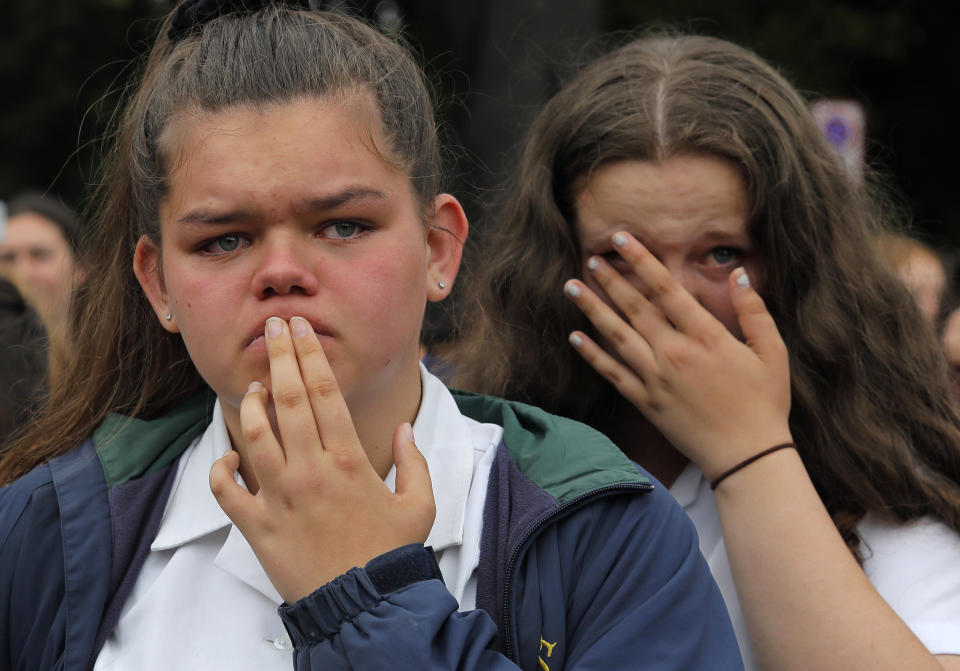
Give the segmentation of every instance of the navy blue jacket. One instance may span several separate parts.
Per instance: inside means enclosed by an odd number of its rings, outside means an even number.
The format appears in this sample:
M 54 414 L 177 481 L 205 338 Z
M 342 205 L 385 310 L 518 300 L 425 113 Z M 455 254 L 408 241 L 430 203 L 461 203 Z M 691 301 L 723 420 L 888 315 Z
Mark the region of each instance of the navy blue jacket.
M 633 465 L 603 437 L 584 426 L 526 406 L 474 395 L 456 394 L 463 414 L 504 427 L 504 437 L 492 465 L 481 541 L 476 610 L 463 613 L 444 586 L 431 551 L 419 545 L 398 548 L 338 578 L 279 612 L 294 642 L 293 660 L 295 669 L 526 669 L 530 671 L 589 669 L 742 669 L 736 641 L 719 593 L 700 554 L 693 526 L 669 494 Z M 87 671 L 114 626 L 157 532 L 180 454 L 210 421 L 203 404 L 193 403 L 152 422 L 111 416 L 89 441 L 0 490 L 0 669 Z

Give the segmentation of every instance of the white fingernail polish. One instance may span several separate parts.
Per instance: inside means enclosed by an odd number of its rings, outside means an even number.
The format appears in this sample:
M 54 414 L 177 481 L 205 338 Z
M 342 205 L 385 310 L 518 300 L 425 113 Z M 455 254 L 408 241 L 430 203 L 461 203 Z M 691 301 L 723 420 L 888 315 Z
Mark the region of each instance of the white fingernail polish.
M 583 344 L 583 340 L 579 335 L 575 334 L 571 334 L 569 338 L 569 342 L 575 347 L 579 347 Z
M 580 296 L 581 292 L 579 287 L 573 284 L 569 284 L 565 286 L 564 291 L 570 296 L 575 298 Z
M 596 271 L 599 266 L 599 262 L 596 257 L 591 257 L 587 262 L 587 268 L 592 271 Z
M 626 236 L 622 233 L 616 233 L 613 237 L 613 244 L 617 247 L 622 247 L 626 244 L 627 240 Z
M 745 270 L 741 270 L 741 272 L 735 281 L 738 286 L 742 288 L 750 287 L 750 280 Z

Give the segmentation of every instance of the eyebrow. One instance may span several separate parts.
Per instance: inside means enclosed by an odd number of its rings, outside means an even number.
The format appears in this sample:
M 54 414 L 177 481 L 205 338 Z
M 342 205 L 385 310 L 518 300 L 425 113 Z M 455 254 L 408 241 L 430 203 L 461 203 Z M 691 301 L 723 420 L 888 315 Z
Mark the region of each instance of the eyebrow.
M 335 193 L 318 197 L 310 198 L 294 205 L 292 209 L 296 212 L 308 213 L 326 211 L 350 203 L 369 201 L 384 201 L 388 199 L 387 194 L 379 190 L 365 187 L 348 187 Z M 242 209 L 223 211 L 213 211 L 207 208 L 201 207 L 190 211 L 177 219 L 177 223 L 187 224 L 212 225 L 237 223 L 253 219 L 254 215 L 251 211 Z
M 699 235 L 708 240 L 721 240 L 738 239 L 744 237 L 751 239 L 749 230 L 741 232 L 735 232 L 714 228 L 710 228 L 699 233 Z

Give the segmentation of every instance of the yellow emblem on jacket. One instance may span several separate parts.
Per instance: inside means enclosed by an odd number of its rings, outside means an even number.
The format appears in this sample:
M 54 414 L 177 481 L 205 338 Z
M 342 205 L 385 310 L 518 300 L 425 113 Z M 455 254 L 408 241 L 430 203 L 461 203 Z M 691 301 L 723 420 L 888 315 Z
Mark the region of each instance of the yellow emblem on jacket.
M 540 647 L 539 651 L 542 655 L 544 648 L 546 648 L 546 657 L 549 659 L 552 655 L 552 653 L 557 643 L 550 643 L 541 637 L 540 642 Z M 549 667 L 542 657 L 538 657 L 539 664 L 543 671 L 550 671 Z

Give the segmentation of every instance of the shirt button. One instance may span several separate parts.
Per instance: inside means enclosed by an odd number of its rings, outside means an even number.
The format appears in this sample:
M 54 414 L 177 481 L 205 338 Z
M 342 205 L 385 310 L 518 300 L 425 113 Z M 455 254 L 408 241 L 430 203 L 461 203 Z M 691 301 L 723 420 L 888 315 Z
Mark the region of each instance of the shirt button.
M 293 647 L 291 640 L 287 635 L 279 635 L 272 638 L 265 639 L 274 646 L 277 650 L 284 651 L 291 651 Z

